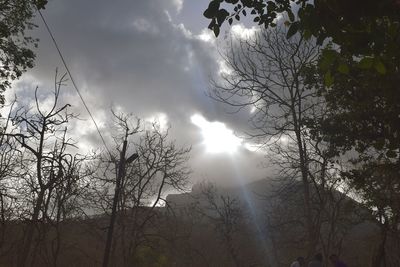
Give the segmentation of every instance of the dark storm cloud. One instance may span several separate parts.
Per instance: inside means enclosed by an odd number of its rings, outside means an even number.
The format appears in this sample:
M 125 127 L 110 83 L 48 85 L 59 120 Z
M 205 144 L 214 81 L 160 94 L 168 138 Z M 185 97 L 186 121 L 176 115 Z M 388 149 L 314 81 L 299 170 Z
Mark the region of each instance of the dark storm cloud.
M 176 0 L 156 0 L 142 1 L 124 0 L 112 1 L 54 0 L 49 3 L 44 14 L 60 46 L 74 76 L 101 127 L 109 126 L 109 108 L 116 105 L 145 119 L 160 113 L 166 114 L 168 121 L 173 127 L 172 134 L 179 143 L 194 144 L 201 142 L 198 130 L 189 120 L 194 113 L 200 113 L 209 120 L 227 122 L 229 126 L 242 128 L 246 123 L 244 117 L 229 115 L 225 112 L 226 107 L 217 103 L 206 96 L 209 75 L 217 75 L 219 68 L 214 41 L 204 41 L 199 35 L 198 29 L 206 27 L 207 22 L 202 16 L 202 10 L 192 10 L 188 7 L 189 1 L 183 2 Z M 62 64 L 52 43 L 40 20 L 36 19 L 39 29 L 34 32 L 40 39 L 35 69 L 25 76 L 40 81 L 43 87 L 51 88 L 55 68 L 59 67 L 62 72 Z M 212 166 L 211 176 L 229 176 L 225 168 L 211 163 L 201 157 L 203 150 L 195 147 L 192 160 L 200 173 L 202 168 L 210 170 L 208 166 Z M 79 139 L 92 144 L 99 141 L 93 127 L 89 127 L 90 121 L 78 122 L 75 126 Z M 239 168 L 243 168 L 249 177 L 260 176 L 260 171 L 252 171 L 262 157 L 240 153 L 241 161 Z M 69 102 L 86 118 L 86 112 L 70 85 L 64 92 L 64 100 Z M 185 19 L 194 30 L 192 34 L 185 26 Z M 26 100 L 27 90 L 19 91 Z

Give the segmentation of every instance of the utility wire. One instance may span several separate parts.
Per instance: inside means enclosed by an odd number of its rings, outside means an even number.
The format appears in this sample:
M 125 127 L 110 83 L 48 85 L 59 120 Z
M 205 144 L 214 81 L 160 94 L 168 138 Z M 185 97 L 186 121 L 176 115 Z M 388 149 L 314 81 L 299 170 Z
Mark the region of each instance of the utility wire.
M 37 10 L 49 34 L 59 55 L 66 70 L 76 91 L 82 102 L 91 119 L 92 120 L 105 148 L 109 154 L 112 159 L 113 157 L 106 143 L 104 138 L 99 129 L 98 125 L 95 120 L 80 91 L 68 67 L 60 49 L 57 42 L 44 17 L 39 9 L 37 7 Z

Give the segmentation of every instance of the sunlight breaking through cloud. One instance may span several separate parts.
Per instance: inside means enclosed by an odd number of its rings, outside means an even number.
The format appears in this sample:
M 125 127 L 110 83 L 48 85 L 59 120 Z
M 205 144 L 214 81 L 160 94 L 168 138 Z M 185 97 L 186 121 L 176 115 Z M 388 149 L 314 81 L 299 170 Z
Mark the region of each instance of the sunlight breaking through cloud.
M 236 137 L 231 129 L 227 128 L 225 124 L 221 122 L 211 122 L 206 120 L 202 115 L 198 114 L 194 114 L 191 118 L 191 122 L 195 125 L 200 128 L 202 133 L 203 139 L 203 144 L 205 145 L 207 153 L 235 153 L 242 143 L 242 141 L 240 138 Z

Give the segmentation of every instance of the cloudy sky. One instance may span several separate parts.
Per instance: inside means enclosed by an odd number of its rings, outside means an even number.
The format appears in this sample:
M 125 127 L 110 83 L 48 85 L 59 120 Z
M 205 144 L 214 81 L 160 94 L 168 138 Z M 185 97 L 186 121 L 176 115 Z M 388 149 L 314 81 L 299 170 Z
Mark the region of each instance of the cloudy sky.
M 117 108 L 125 112 L 134 114 L 146 120 L 156 119 L 161 123 L 172 125 L 171 137 L 182 145 L 193 145 L 190 164 L 193 169 L 192 181 L 208 179 L 223 183 L 229 182 L 250 181 L 266 177 L 271 174 L 268 169 L 260 168 L 261 163 L 265 161 L 263 153 L 253 150 L 249 141 L 235 136 L 246 128 L 247 113 L 228 114 L 228 107 L 218 103 L 206 96 L 210 77 L 216 77 L 224 69 L 218 54 L 218 49 L 222 49 L 229 38 L 245 38 L 256 30 L 241 24 L 225 29 L 217 40 L 207 28 L 208 21 L 201 15 L 208 4 L 208 0 L 60 0 L 51 0 L 43 13 L 57 40 L 74 78 L 103 133 L 107 136 L 107 129 L 111 125 L 110 108 Z M 9 100 L 15 93 L 20 101 L 20 105 L 28 104 L 32 98 L 35 86 L 39 86 L 44 102 L 53 85 L 55 68 L 61 73 L 66 72 L 52 42 L 41 21 L 37 18 L 36 23 L 39 27 L 31 33 L 40 39 L 35 68 L 26 73 L 7 93 Z M 83 150 L 100 145 L 99 137 L 73 87 L 69 84 L 63 90 L 63 101 L 72 104 L 74 111 L 80 114 L 82 120 L 74 122 L 73 135 Z

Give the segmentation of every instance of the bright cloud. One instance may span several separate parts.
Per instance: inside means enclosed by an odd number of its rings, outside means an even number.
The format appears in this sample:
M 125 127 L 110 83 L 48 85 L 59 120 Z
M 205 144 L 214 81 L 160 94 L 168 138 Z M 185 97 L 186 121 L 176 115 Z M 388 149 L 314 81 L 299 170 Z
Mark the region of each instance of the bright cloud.
M 183 4 L 184 1 L 182 0 L 173 0 L 173 4 L 174 4 L 176 8 L 178 13 L 182 10 Z
M 200 128 L 202 133 L 203 139 L 203 144 L 205 145 L 207 153 L 232 153 L 236 151 L 242 143 L 242 140 L 234 135 L 233 131 L 231 129 L 227 128 L 225 124 L 220 122 L 210 122 L 205 119 L 202 115 L 198 114 L 194 114 L 191 118 L 191 122 L 195 125 Z
M 165 113 L 159 112 L 161 113 L 156 113 L 153 115 L 145 119 L 145 127 L 150 125 L 151 124 L 155 123 L 159 129 L 159 130 L 163 131 L 167 130 L 169 126 L 168 121 L 168 117 Z
M 237 25 L 233 25 L 231 29 L 232 34 L 236 37 L 238 37 L 241 39 L 248 39 L 254 36 L 259 30 L 259 28 L 257 27 L 252 26 L 251 28 L 247 28 L 242 24 L 235 24 Z
M 216 40 L 215 35 L 208 29 L 203 29 L 199 35 L 197 35 L 197 38 L 202 41 L 210 43 L 214 43 Z

